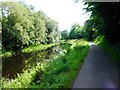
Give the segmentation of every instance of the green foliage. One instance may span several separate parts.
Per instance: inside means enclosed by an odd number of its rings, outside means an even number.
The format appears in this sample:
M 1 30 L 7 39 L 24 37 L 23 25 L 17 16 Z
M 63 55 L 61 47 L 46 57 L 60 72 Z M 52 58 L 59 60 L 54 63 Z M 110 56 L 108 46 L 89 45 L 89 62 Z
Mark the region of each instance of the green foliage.
M 53 43 L 51 44 L 43 45 L 43 44 L 36 46 L 31 46 L 27 48 L 25 48 L 21 51 L 24 53 L 28 53 L 33 52 L 40 50 L 44 50 L 55 45 L 57 45 Z
M 39 44 L 41 43 L 45 43 L 45 38 L 46 40 L 45 33 L 46 35 L 45 31 L 46 32 L 45 22 L 45 18 L 43 17 L 41 17 L 41 13 L 39 10 L 39 12 L 35 14 L 34 23 L 34 29 L 36 30 L 33 31 L 35 36 L 35 40 L 33 35 L 31 39 L 33 39 L 32 43 L 33 41 L 34 43 L 34 41 Z
M 96 43 L 108 53 L 113 59 L 118 61 L 119 64 L 120 62 L 120 44 L 112 45 L 111 45 L 109 41 L 106 40 L 104 36 L 99 36 L 93 41 Z
M 89 20 L 89 25 L 91 22 L 91 26 L 89 28 L 88 26 L 86 30 L 89 31 L 88 29 L 91 29 L 91 27 L 96 29 L 98 34 L 101 35 L 103 34 L 105 37 L 109 42 L 114 44 L 119 43 L 119 39 L 117 38 L 120 38 L 119 32 L 120 26 L 119 28 L 120 24 L 119 25 L 120 16 L 119 18 L 120 10 L 118 9 L 119 7 L 119 3 L 113 2 L 108 2 L 110 3 L 104 2 L 98 2 L 100 3 L 94 2 L 86 2 L 84 3 L 88 6 L 84 9 L 88 12 L 91 12 L 91 17 L 89 17 L 93 19 L 90 22 Z
M 47 61 L 49 62 L 37 63 L 38 64 L 34 67 L 31 67 L 31 69 L 25 70 L 24 73 L 20 74 L 17 75 L 19 76 L 14 79 L 2 79 L 2 88 L 66 88 L 71 87 L 72 83 L 76 76 L 79 70 L 80 65 L 82 64 L 83 60 L 87 54 L 89 47 L 87 42 L 83 40 L 70 40 L 66 42 L 62 41 L 64 45 L 64 47 L 62 48 L 69 50 L 67 53 L 61 56 L 61 55 L 54 59 Z
M 59 43 L 54 44 L 56 43 L 53 43 L 45 45 L 41 44 L 36 46 L 30 46 L 26 48 L 22 49 L 22 53 L 29 53 L 38 51 L 42 50 L 46 50 L 46 49 L 59 44 Z M 5 51 L 7 52 L 3 52 L 0 54 L 0 58 L 3 57 L 8 57 L 12 56 L 12 53 L 14 52 L 10 51 Z
M 17 52 L 17 51 L 21 49 L 24 44 L 27 44 L 29 39 L 28 34 L 26 30 L 27 29 L 22 27 L 25 26 L 24 23 L 28 24 L 26 23 L 29 23 L 25 21 L 27 21 L 26 18 L 28 18 L 27 13 L 26 15 L 27 9 L 25 8 L 21 5 L 17 3 L 12 3 L 11 1 L 10 5 L 8 2 L 3 2 L 2 7 L 2 17 L 3 15 L 2 22 L 2 36 L 3 40 L 2 41 L 3 47 L 7 49 L 7 50 L 11 50 L 10 49 Z M 24 18 L 23 20 L 21 19 Z
M 40 45 L 35 47 L 31 47 L 23 49 L 22 52 L 29 55 L 28 53 L 35 53 L 36 54 L 36 55 L 34 55 L 29 58 L 26 58 L 23 60 L 28 61 L 28 59 L 33 58 L 31 65 L 30 64 L 29 62 L 27 65 L 27 66 L 31 66 L 30 67 L 24 70 L 23 68 L 23 73 L 19 74 L 16 75 L 14 80 L 14 77 L 13 79 L 3 78 L 2 79 L 2 88 L 7 88 L 5 87 L 10 88 L 25 88 L 29 86 L 33 80 L 34 78 L 35 80 L 36 73 L 37 75 L 39 71 L 41 74 L 41 70 L 43 70 L 43 65 L 41 65 L 45 63 L 41 63 L 40 60 L 41 58 L 40 57 L 38 58 L 37 54 L 36 53 L 37 52 L 42 51 L 40 50 L 45 50 L 51 47 L 57 45 L 55 44 L 50 44 L 46 45 Z M 36 59 L 37 57 L 39 60 L 39 63 Z M 34 59 L 35 58 L 35 61 Z
M 46 30 L 47 34 L 47 43 L 49 43 L 58 42 L 60 38 L 60 32 L 58 30 L 58 22 L 56 22 L 56 21 L 49 18 L 48 19 L 46 22 L 47 32 Z
M 12 55 L 12 52 L 8 51 L 6 52 L 4 52 L 0 53 L 0 58 L 3 57 L 8 57 Z
M 82 29 L 83 32 L 82 32 L 82 37 L 88 40 L 90 40 L 90 41 L 92 40 L 99 35 L 102 34 L 102 30 L 103 28 L 102 27 L 103 22 L 102 19 L 99 19 L 94 17 L 94 18 L 91 18 L 86 21 Z M 98 30 L 101 30 L 101 32 L 99 32 Z M 97 24 L 99 24 L 97 25 Z M 98 25 L 100 25 L 98 26 Z
M 61 39 L 63 40 L 64 39 L 68 40 L 69 39 L 81 39 L 83 36 L 83 32 L 82 27 L 78 24 L 80 23 L 74 23 L 71 27 L 71 29 L 69 33 L 67 30 L 61 31 Z
M 16 79 L 11 79 L 11 80 L 3 78 L 2 81 L 2 88 L 27 88 L 30 84 L 35 76 L 36 72 L 39 70 L 40 72 L 40 67 L 41 67 L 39 63 L 38 62 L 37 66 L 34 67 L 30 69 L 23 71 L 23 73 L 22 74 L 18 74 Z
M 68 40 L 69 38 L 69 32 L 67 30 L 63 30 L 62 32 L 61 30 L 61 39 L 63 40 L 64 39 Z
M 71 87 L 72 83 L 75 78 L 76 75 L 79 70 L 80 65 L 82 64 L 83 60 L 85 57 L 88 51 L 89 46 L 88 45 L 85 41 L 79 40 L 81 41 L 74 41 L 74 44 L 71 44 L 73 45 L 75 44 L 76 45 L 72 48 L 69 46 L 72 46 L 68 44 L 70 43 L 66 44 L 65 42 L 65 50 L 67 46 L 67 50 L 69 50 L 65 55 L 58 58 L 52 61 L 47 64 L 48 65 L 44 70 L 44 72 L 40 80 L 42 80 L 40 81 L 42 82 L 37 84 L 42 88 L 66 88 Z
M 72 39 L 80 39 L 81 37 L 81 26 L 77 23 L 75 23 L 71 28 L 71 30 L 69 34 L 69 38 Z
M 3 50 L 7 51 L 10 50 L 15 51 L 13 52 L 18 52 L 22 50 L 22 49 L 31 45 L 35 46 L 36 45 L 49 43 L 58 42 L 60 38 L 60 32 L 58 30 L 58 23 L 54 20 L 51 19 L 44 14 L 45 13 L 41 11 L 35 12 L 33 11 L 32 7 L 26 5 L 22 3 L 12 2 L 2 2 L 1 4 L 2 20 L 0 19 L 2 22 L 2 38 L 3 38 L 2 42 L 2 46 Z

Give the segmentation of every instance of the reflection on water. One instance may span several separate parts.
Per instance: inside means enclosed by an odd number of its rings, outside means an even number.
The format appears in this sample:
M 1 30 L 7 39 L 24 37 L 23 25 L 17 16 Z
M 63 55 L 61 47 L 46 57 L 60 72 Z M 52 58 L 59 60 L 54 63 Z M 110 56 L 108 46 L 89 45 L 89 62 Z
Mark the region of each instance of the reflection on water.
M 11 56 L 12 57 L 7 57 L 2 59 L 2 66 L 3 64 L 2 71 L 2 76 L 5 77 L 10 78 L 14 78 L 14 76 L 18 73 L 22 73 L 22 70 L 25 69 L 26 69 L 33 66 L 37 64 L 37 62 L 42 62 L 48 59 L 54 54 L 55 54 L 55 53 L 60 51 L 60 46 L 53 46 L 53 47 L 46 49 L 48 50 L 43 50 L 35 52 L 29 53 L 23 53 Z

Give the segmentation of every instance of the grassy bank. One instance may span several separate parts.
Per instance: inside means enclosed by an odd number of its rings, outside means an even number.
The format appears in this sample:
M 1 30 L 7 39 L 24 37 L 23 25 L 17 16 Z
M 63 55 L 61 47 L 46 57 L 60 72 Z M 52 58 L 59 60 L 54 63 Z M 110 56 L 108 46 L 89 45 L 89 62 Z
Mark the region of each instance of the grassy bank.
M 22 49 L 22 53 L 29 53 L 42 50 L 46 50 L 46 49 L 51 47 L 57 44 L 53 43 L 52 43 L 50 44 L 45 45 L 41 44 L 37 46 L 30 46 L 26 48 Z M 5 52 L 0 54 L 0 57 L 8 57 L 12 56 L 13 51 L 12 53 L 12 51 L 7 51 Z
M 118 61 L 119 64 L 120 62 L 120 45 L 119 44 L 115 45 L 114 46 L 109 43 L 104 37 L 105 36 L 99 36 L 93 41 L 97 44 L 107 52 L 113 59 Z
M 71 40 L 73 41 L 68 41 L 64 42 L 64 41 L 62 42 L 64 54 L 56 56 L 56 58 L 48 61 L 49 62 L 38 63 L 37 66 L 34 67 L 23 72 L 25 73 L 17 75 L 19 76 L 14 79 L 3 79 L 2 82 L 2 88 L 67 88 L 71 87 L 72 84 L 79 70 L 81 64 L 82 64 L 85 57 L 86 56 L 89 49 L 88 43 L 86 41 L 80 40 Z
M 84 59 L 87 54 L 89 48 L 88 44 L 84 41 L 81 40 L 77 41 L 73 41 L 75 40 L 66 42 L 65 47 L 66 51 L 64 50 L 66 54 L 65 55 L 58 58 L 49 63 L 47 68 L 45 68 L 44 73 L 42 76 L 40 85 L 37 85 L 41 88 L 68 88 L 68 87 L 70 88 L 79 70 L 79 68 L 82 63 Z

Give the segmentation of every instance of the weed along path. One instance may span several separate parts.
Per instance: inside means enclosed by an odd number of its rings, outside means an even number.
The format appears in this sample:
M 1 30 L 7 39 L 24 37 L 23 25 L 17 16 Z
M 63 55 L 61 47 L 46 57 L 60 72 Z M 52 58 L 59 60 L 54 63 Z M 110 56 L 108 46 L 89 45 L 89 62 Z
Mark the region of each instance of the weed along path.
M 111 59 L 103 50 L 93 43 L 90 42 L 89 45 L 90 45 L 90 49 L 86 58 L 85 57 L 85 61 L 82 66 L 78 75 L 73 84 L 72 88 L 118 88 L 119 84 L 118 86 L 118 79 L 119 81 L 118 75 L 119 77 L 118 68 L 118 64 Z

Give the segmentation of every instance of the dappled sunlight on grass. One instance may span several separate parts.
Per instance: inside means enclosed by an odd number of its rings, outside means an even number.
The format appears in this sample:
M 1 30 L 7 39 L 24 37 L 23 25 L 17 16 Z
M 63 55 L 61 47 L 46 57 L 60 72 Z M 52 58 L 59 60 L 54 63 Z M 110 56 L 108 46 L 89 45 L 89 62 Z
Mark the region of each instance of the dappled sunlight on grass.
M 52 44 L 43 45 L 43 44 L 35 46 L 30 46 L 26 48 L 25 47 L 22 51 L 22 53 L 28 53 L 35 52 L 40 50 L 44 50 L 48 48 L 53 46 L 58 45 L 58 43 L 54 44 L 56 43 L 50 43 Z M 9 57 L 13 55 L 12 53 L 14 52 L 9 51 L 5 51 L 7 52 L 0 53 L 0 57 Z
M 32 51 L 44 50 L 50 47 L 56 45 L 54 44 L 42 45 L 43 44 L 36 46 L 31 46 L 22 50 L 22 52 L 27 53 L 34 52 Z

